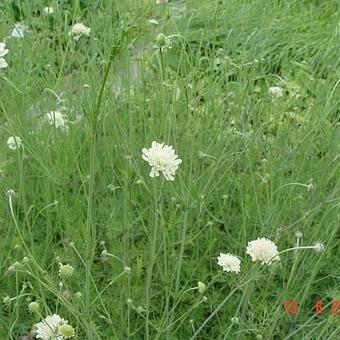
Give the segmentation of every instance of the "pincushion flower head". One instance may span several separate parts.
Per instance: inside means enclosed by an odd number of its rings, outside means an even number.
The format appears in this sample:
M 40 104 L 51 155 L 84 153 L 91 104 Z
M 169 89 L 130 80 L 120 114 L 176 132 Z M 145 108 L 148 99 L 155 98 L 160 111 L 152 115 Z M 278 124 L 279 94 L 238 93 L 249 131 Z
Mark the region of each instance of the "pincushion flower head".
M 280 260 L 279 256 L 277 255 L 279 254 L 278 249 L 275 243 L 272 241 L 266 238 L 262 237 L 252 241 L 248 242 L 246 253 L 251 256 L 252 261 L 254 262 L 258 261 L 262 264 L 270 264 L 274 261 L 276 261 Z
M 268 94 L 274 97 L 282 97 L 284 94 L 283 89 L 281 87 L 277 86 L 272 86 L 274 87 L 269 87 L 268 92 Z
M 75 39 L 77 42 L 82 35 L 89 36 L 90 32 L 91 32 L 91 28 L 86 26 L 82 23 L 77 23 L 75 24 L 74 24 L 69 34 L 71 36 Z
M 9 51 L 6 47 L 6 43 L 2 42 L 0 42 L 0 57 L 4 57 Z
M 21 147 L 22 145 L 22 141 L 20 137 L 16 136 L 10 136 L 7 141 L 8 148 L 12 150 L 15 150 Z
M 13 29 L 11 33 L 11 37 L 16 38 L 23 38 L 28 31 L 29 31 L 27 26 L 24 24 L 20 22 L 19 22 L 15 24 Z
M 47 122 L 51 125 L 55 125 L 56 128 L 59 128 L 63 130 L 68 130 L 67 121 L 66 115 L 59 111 L 51 111 L 47 113 L 46 112 L 45 117 Z
M 3 57 L 6 56 L 9 51 L 6 47 L 6 44 L 3 42 L 1 42 L 0 45 L 0 69 L 3 68 L 7 68 L 8 65 L 6 61 Z
M 52 15 L 54 12 L 54 8 L 50 6 L 47 6 L 46 8 L 45 6 L 43 10 L 45 15 Z
M 8 64 L 4 58 L 0 58 L 0 69 L 7 68 L 8 66 Z
M 69 325 L 67 320 L 65 320 L 58 315 L 54 314 L 47 317 L 40 322 L 34 325 L 35 326 L 36 336 L 37 339 L 50 340 L 61 340 L 68 339 L 74 336 L 75 334 L 73 327 Z
M 158 143 L 155 141 L 153 141 L 150 149 L 142 148 L 142 158 L 150 164 L 151 168 L 150 177 L 157 177 L 161 172 L 167 180 L 173 181 L 174 179 L 175 173 L 179 165 L 182 161 L 175 153 L 175 151 L 171 145 L 166 145 L 163 143 Z
M 224 253 L 220 253 L 220 254 L 217 259 L 218 259 L 218 265 L 220 265 L 222 267 L 223 271 L 239 273 L 240 271 L 240 263 L 241 263 L 240 259 L 236 256 L 229 253 L 225 254 Z

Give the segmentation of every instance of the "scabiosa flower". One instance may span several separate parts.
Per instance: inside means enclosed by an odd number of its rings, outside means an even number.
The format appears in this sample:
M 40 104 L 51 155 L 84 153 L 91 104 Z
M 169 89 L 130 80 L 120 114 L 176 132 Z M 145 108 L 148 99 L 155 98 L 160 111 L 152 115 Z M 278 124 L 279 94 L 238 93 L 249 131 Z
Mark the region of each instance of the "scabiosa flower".
M 47 113 L 46 112 L 45 117 L 47 122 L 51 125 L 55 125 L 56 128 L 59 128 L 63 130 L 67 130 L 68 128 L 67 122 L 66 115 L 65 115 L 59 111 L 51 111 Z
M 241 263 L 240 259 L 236 256 L 229 253 L 225 254 L 224 253 L 220 253 L 220 254 L 217 259 L 218 259 L 218 265 L 222 266 L 223 270 L 223 271 L 239 273 L 240 271 L 240 263 Z
M 274 97 L 282 97 L 284 93 L 283 94 L 283 89 L 281 87 L 277 86 L 272 86 L 274 87 L 269 87 L 268 92 L 268 94 Z
M 258 261 L 262 264 L 268 264 L 268 265 L 272 263 L 272 261 L 276 261 L 280 259 L 278 255 L 278 251 L 277 247 L 274 242 L 268 239 L 263 237 L 264 238 L 259 238 L 255 240 L 248 242 L 246 253 L 251 256 L 252 261 L 254 262 Z
M 72 36 L 74 40 L 78 41 L 79 39 L 82 35 L 89 36 L 90 32 L 91 32 L 91 28 L 86 26 L 82 23 L 78 23 L 74 24 L 70 32 L 69 31 L 69 36 Z
M 50 6 L 48 6 L 43 9 L 45 15 L 50 15 L 54 13 L 54 8 Z
M 59 327 L 68 323 L 68 321 L 63 319 L 58 315 L 56 314 L 52 314 L 54 315 L 48 316 L 40 322 L 34 325 L 36 330 L 36 338 L 38 339 L 49 340 L 61 340 L 65 339 L 65 337 L 59 333 Z
M 28 27 L 24 24 L 19 22 L 15 24 L 13 29 L 11 33 L 11 37 L 18 38 L 23 38 L 28 31 Z
M 324 244 L 320 241 L 319 241 L 315 243 L 314 247 L 316 252 L 323 252 L 325 248 Z
M 8 66 L 7 62 L 6 61 L 3 57 L 6 56 L 9 51 L 6 47 L 6 44 L 3 42 L 1 42 L 0 45 L 0 69 L 3 68 L 7 68 Z
M 150 177 L 155 177 L 159 176 L 160 172 L 164 175 L 165 179 L 170 181 L 174 180 L 175 173 L 179 165 L 182 161 L 175 153 L 175 151 L 172 146 L 168 145 L 164 145 L 164 143 L 158 143 L 153 141 L 150 149 L 142 148 L 142 158 L 150 164 L 151 168 Z
M 58 327 L 58 335 L 62 336 L 63 339 L 69 339 L 74 337 L 75 336 L 75 332 L 74 328 L 70 325 L 66 324 L 62 324 L 62 325 Z
M 63 279 L 67 279 L 71 277 L 73 277 L 72 276 L 74 272 L 74 268 L 68 264 L 64 265 L 61 264 L 60 267 L 59 272 L 59 276 L 63 278 Z
M 7 141 L 7 146 L 8 144 L 9 149 L 14 150 L 15 150 L 21 147 L 22 145 L 22 141 L 20 137 L 14 136 L 10 136 Z
M 0 58 L 0 69 L 7 68 L 8 66 L 8 64 L 4 58 Z
M 0 42 L 0 57 L 4 57 L 9 51 L 6 47 L 6 43 L 2 42 Z

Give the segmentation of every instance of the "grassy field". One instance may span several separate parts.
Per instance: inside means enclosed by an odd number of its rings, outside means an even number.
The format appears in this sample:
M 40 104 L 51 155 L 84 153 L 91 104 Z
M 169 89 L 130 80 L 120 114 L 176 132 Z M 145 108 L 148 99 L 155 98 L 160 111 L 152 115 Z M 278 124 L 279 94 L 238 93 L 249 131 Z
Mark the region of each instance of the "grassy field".
M 340 4 L 339 0 L 243 0 L 173 0 L 161 5 L 151 0 L 50 0 L 5 0 L 0 2 L 0 62 L 0 272 L 0 339 L 68 339 L 208 339 L 340 339 L 340 332 L 340 234 Z M 171 182 L 164 176 L 150 177 L 150 165 L 142 157 L 142 149 L 151 147 L 153 141 L 172 145 L 181 162 Z M 263 265 L 246 251 L 248 242 L 262 237 L 272 240 L 280 254 Z M 217 263 L 220 253 L 235 255 L 241 262 L 240 271 L 228 271 Z M 54 314 L 68 321 L 69 327 L 61 320 L 55 328 L 45 318 Z M 300 305 L 297 315 L 284 304 L 292 299 Z M 45 326 L 45 335 L 35 333 L 40 326 Z

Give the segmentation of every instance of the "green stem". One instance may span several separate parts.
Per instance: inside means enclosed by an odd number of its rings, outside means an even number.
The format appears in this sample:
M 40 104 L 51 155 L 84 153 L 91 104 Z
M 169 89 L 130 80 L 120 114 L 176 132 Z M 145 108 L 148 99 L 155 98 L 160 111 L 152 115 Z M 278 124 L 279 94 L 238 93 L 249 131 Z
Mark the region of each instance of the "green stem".
M 197 336 L 210 321 L 210 320 L 214 318 L 215 316 L 221 309 L 226 303 L 233 294 L 242 287 L 246 285 L 254 279 L 252 278 L 251 278 L 242 284 L 235 287 L 226 297 L 218 306 L 210 315 L 201 325 L 190 339 L 192 340 L 196 338 Z
M 159 202 L 161 198 L 161 192 L 159 198 L 158 198 L 156 181 L 154 184 L 154 219 L 153 234 L 151 243 L 150 254 L 150 262 L 148 268 L 147 274 L 146 291 L 146 316 L 145 321 L 146 339 L 149 339 L 150 336 L 149 331 L 149 314 L 150 304 L 151 296 L 150 298 L 151 290 L 151 283 L 153 272 L 153 268 L 155 263 L 156 253 L 157 237 L 157 233 L 159 226 L 159 220 L 158 215 L 160 207 Z M 161 191 L 162 193 L 162 188 Z
M 97 130 L 98 119 L 100 115 L 106 83 L 113 63 L 114 58 L 117 52 L 117 46 L 114 45 L 111 52 L 108 64 L 107 64 L 95 107 L 90 118 L 91 128 L 90 146 L 89 173 L 90 178 L 89 181 L 89 186 L 87 204 L 86 233 L 86 238 L 85 242 L 86 246 L 86 266 L 85 289 L 85 307 L 88 320 L 91 320 L 91 312 L 90 307 L 91 303 L 91 268 L 94 256 L 96 244 L 96 228 L 93 222 L 93 202 L 94 196 L 95 170 L 95 166 L 97 137 L 96 128 Z

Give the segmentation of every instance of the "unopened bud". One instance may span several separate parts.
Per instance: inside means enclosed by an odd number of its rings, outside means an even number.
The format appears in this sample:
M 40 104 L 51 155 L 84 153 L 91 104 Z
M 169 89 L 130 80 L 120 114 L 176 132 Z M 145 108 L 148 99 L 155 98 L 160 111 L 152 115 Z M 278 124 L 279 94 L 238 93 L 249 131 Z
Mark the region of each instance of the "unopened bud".
M 5 296 L 7 297 L 3 298 L 3 303 L 7 305 L 9 305 L 11 302 L 11 298 L 9 296 Z
M 159 47 L 163 47 L 167 45 L 167 38 L 168 40 L 167 36 L 162 33 L 159 33 L 156 39 L 156 41 L 159 46 Z
M 29 257 L 25 256 L 22 260 L 22 261 L 24 264 L 28 264 L 30 262 Z
M 199 281 L 198 282 L 198 290 L 200 294 L 203 294 L 205 292 L 206 288 L 206 286 L 203 282 Z
M 73 327 L 71 325 L 67 324 L 63 324 L 58 327 L 58 334 L 66 339 L 67 339 L 71 338 L 75 336 L 75 331 Z
M 35 313 L 39 312 L 40 308 L 40 306 L 37 302 L 33 301 L 35 302 L 31 302 L 28 307 L 28 308 L 31 313 Z
M 71 266 L 67 264 L 68 265 L 61 265 L 59 271 L 59 276 L 63 278 L 63 279 L 67 279 L 71 277 L 72 277 L 74 270 L 75 269 Z

